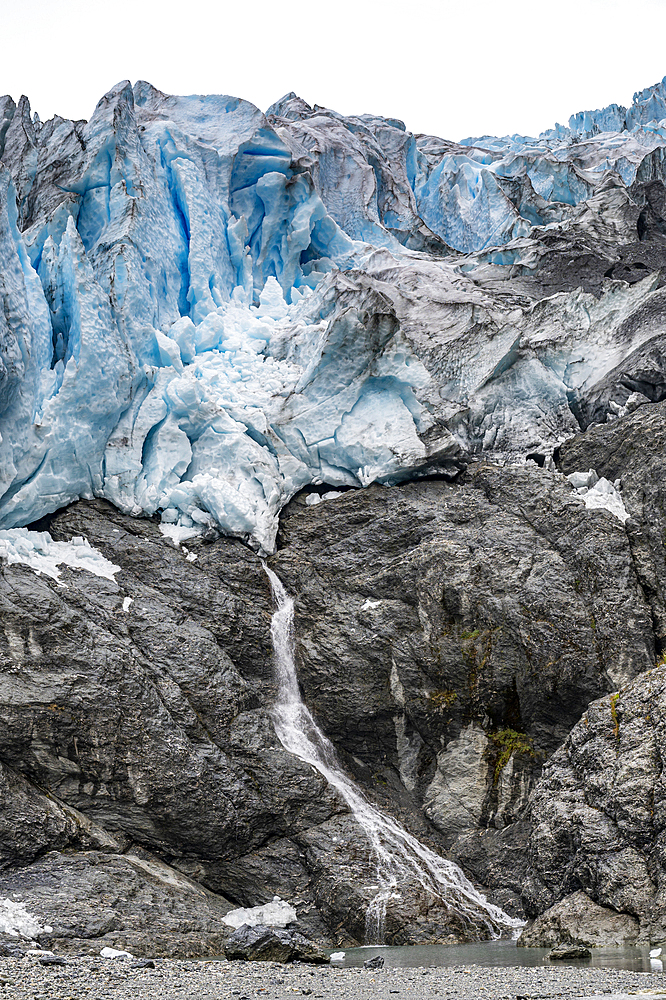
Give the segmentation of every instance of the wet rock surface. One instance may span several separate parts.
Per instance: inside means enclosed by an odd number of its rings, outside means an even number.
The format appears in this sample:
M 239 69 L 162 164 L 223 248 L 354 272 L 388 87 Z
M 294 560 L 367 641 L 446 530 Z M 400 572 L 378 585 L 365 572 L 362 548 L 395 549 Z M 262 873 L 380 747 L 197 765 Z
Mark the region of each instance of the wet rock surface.
M 543 763 L 565 737 L 596 692 L 609 692 L 655 663 L 651 610 L 637 577 L 627 532 L 608 512 L 587 510 L 563 476 L 533 467 L 503 468 L 478 464 L 453 483 L 430 481 L 389 488 L 374 486 L 308 508 L 294 501 L 284 513 L 275 567 L 296 598 L 296 625 L 300 676 L 305 699 L 359 781 L 376 794 L 398 802 L 403 820 L 424 832 L 430 822 L 459 861 L 483 884 L 501 893 L 502 904 L 520 908 L 529 825 L 525 821 L 529 795 Z

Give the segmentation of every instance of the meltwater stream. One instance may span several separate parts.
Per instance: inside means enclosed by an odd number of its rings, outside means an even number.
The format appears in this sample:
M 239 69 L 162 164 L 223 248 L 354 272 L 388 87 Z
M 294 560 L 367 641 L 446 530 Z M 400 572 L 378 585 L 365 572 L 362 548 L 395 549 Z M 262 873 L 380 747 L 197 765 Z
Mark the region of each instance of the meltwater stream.
M 458 916 L 477 926 L 485 926 L 492 937 L 499 937 L 503 930 L 519 928 L 522 924 L 491 903 L 477 891 L 458 866 L 434 853 L 405 830 L 399 823 L 370 804 L 361 792 L 340 768 L 333 745 L 321 731 L 301 698 L 294 659 L 293 601 L 274 572 L 265 565 L 277 609 L 272 618 L 271 629 L 278 683 L 277 698 L 271 713 L 277 735 L 285 749 L 316 768 L 343 798 L 366 836 L 377 867 L 378 891 L 370 903 L 366 915 L 366 944 L 383 943 L 387 904 L 390 899 L 400 899 L 400 889 L 410 881 L 417 881 L 425 892 Z

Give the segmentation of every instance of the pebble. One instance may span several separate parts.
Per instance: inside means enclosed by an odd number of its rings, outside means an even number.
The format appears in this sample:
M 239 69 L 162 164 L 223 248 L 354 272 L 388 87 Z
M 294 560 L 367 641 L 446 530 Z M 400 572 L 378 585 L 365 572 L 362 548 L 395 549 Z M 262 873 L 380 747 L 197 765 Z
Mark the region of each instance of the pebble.
M 467 966 L 463 967 L 361 969 L 252 962 L 155 960 L 153 968 L 122 959 L 102 960 L 89 957 L 67 958 L 67 966 L 44 966 L 34 957 L 0 959 L 0 982 L 6 982 L 1 994 L 16 1000 L 32 1000 L 41 996 L 50 1000 L 160 1000 L 290 1000 L 299 995 L 319 1000 L 390 1000 L 394 995 L 409 1000 L 432 998 L 503 1000 L 543 1000 L 560 997 L 593 997 L 606 994 L 605 1000 L 631 993 L 666 995 L 665 975 L 593 968 L 519 968 Z

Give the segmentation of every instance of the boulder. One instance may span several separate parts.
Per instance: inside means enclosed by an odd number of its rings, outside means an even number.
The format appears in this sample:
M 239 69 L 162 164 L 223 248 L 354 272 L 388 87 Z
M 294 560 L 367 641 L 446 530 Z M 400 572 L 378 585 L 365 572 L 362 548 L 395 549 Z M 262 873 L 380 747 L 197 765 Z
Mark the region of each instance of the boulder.
M 592 953 L 588 948 L 578 945 L 572 945 L 560 944 L 548 954 L 547 958 L 551 960 L 584 959 L 590 959 Z
M 639 922 L 634 917 L 597 904 L 581 890 L 561 900 L 543 913 L 524 929 L 517 943 L 523 947 L 554 947 L 558 952 L 562 948 L 589 948 L 624 947 L 634 945 L 639 937 Z M 552 954 L 548 957 L 582 957 L 574 955 Z
M 48 853 L 28 866 L 3 873 L 0 879 L 0 895 L 20 902 L 36 923 L 34 938 L 40 946 L 62 954 L 87 954 L 97 956 L 106 949 L 142 956 L 158 955 L 172 957 L 220 956 L 230 929 L 223 920 L 232 905 L 143 851 L 143 856 L 110 854 L 96 851 L 63 853 L 53 851 Z M 13 946 L 34 947 L 27 939 L 16 937 Z
M 234 931 L 224 945 L 224 956 L 229 960 L 285 962 L 297 961 L 318 964 L 328 963 L 330 959 L 320 947 L 298 932 L 290 928 L 269 927 L 262 925 L 250 926 L 245 924 Z

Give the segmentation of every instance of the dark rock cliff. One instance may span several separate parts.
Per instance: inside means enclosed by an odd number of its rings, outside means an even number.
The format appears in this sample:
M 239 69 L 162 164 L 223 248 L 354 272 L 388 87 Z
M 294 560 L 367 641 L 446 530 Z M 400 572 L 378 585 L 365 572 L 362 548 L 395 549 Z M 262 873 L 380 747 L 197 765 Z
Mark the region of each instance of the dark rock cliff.
M 295 903 L 301 926 L 324 943 L 362 941 L 369 851 L 345 806 L 310 767 L 282 750 L 268 715 L 275 691 L 270 636 L 270 591 L 259 559 L 236 540 L 188 541 L 194 561 L 160 534 L 154 522 L 128 519 L 103 501 L 81 501 L 50 519 L 54 539 L 84 535 L 121 569 L 114 582 L 65 568 L 58 583 L 20 565 L 2 567 L 1 763 L 5 807 L 0 822 L 0 862 L 7 891 L 20 884 L 36 915 L 54 930 L 39 939 L 98 949 L 102 943 L 149 951 L 152 939 L 175 954 L 217 953 L 228 929 L 220 917 L 234 906 L 252 906 L 280 896 Z M 310 507 L 297 497 L 284 512 L 274 567 L 296 599 L 297 656 L 303 695 L 349 771 L 370 796 L 438 850 L 447 852 L 502 905 L 518 912 L 525 883 L 529 913 L 537 913 L 581 881 L 561 879 L 571 855 L 553 856 L 546 868 L 538 847 L 544 804 L 553 807 L 552 770 L 566 751 L 556 751 L 592 700 L 602 697 L 612 755 L 617 744 L 610 711 L 617 688 L 639 691 L 655 661 L 656 595 L 645 586 L 647 557 L 638 558 L 634 541 L 642 530 L 648 555 L 659 530 L 642 526 L 645 510 L 632 509 L 632 486 L 621 484 L 632 519 L 626 528 L 608 512 L 589 510 L 561 474 L 537 468 L 478 465 L 452 482 L 433 480 L 353 491 Z M 51 913 L 45 888 L 56 870 L 78 900 L 83 864 L 102 876 L 123 870 L 138 901 L 165 891 L 164 872 L 187 875 L 187 893 L 175 910 L 160 903 L 152 930 L 137 926 L 120 903 L 111 902 L 103 923 Z M 460 924 L 406 906 L 388 938 L 408 942 L 465 934 Z M 662 406 L 646 407 L 606 428 L 606 435 L 661 418 Z M 187 896 L 198 885 L 212 911 L 188 923 Z M 563 448 L 560 462 L 581 468 L 582 458 Z M 636 435 L 648 450 L 657 433 Z M 623 733 L 624 696 L 616 703 Z

